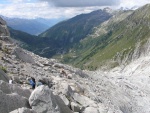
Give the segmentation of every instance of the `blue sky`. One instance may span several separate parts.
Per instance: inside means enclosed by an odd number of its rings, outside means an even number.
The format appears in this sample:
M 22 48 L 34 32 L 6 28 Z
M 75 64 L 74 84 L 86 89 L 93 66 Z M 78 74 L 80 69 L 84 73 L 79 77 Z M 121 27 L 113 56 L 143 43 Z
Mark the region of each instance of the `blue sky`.
M 139 6 L 137 7 L 144 5 L 148 3 L 150 3 L 150 0 L 0 0 L 0 15 L 3 15 L 9 17 L 28 18 L 49 18 L 53 19 L 57 18 L 70 18 L 76 15 L 83 13 L 88 13 L 94 10 L 101 9 L 99 8 L 109 7 L 113 9 L 117 9 L 121 7 L 124 7 L 131 8 L 135 6 Z
M 1 4 L 9 4 L 10 2 L 11 1 L 1 0 L 0 3 Z

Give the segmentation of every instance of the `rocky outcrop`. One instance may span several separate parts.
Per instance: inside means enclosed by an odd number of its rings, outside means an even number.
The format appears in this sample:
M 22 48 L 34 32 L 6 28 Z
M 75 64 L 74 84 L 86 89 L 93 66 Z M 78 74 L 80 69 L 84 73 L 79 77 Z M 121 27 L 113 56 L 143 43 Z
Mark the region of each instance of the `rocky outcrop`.
M 15 49 L 15 53 L 18 58 L 23 61 L 29 63 L 34 64 L 35 63 L 34 60 L 31 55 L 28 54 L 20 48 L 19 47 Z
M 3 113 L 7 113 L 19 108 L 24 107 L 30 108 L 28 101 L 28 99 L 26 99 L 26 98 L 19 95 L 15 93 L 10 94 L 6 94 L 1 91 L 0 92 L 0 101 L 1 99 L 0 106 L 0 112 Z
M 6 94 L 16 93 L 21 96 L 26 97 L 28 99 L 31 93 L 32 92 L 28 89 L 23 88 L 19 86 L 16 84 L 9 84 L 5 82 L 0 80 L 0 90 L 4 92 Z
M 59 96 L 53 95 L 52 91 L 46 86 L 42 86 L 44 85 L 37 87 L 32 93 L 29 99 L 30 107 L 31 105 L 32 109 L 36 111 L 36 112 L 43 113 L 73 113 L 65 104 Z
M 0 80 L 2 80 L 6 82 L 10 81 L 9 80 L 9 77 L 7 76 L 5 72 L 0 69 Z
M 5 39 L 5 38 L 10 36 L 10 34 L 7 28 L 6 22 L 0 17 L 0 37 L 1 39 Z

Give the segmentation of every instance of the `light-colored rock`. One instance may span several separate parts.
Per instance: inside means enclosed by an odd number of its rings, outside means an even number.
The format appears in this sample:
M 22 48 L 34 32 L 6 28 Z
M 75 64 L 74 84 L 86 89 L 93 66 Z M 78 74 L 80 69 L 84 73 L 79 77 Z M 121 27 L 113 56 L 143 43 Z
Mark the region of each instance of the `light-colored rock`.
M 21 108 L 20 108 L 10 112 L 11 113 L 38 113 L 33 110 L 28 108 L 23 108 L 25 107 Z
M 81 105 L 85 107 L 90 106 L 96 106 L 96 103 L 92 100 L 85 96 L 81 95 L 77 94 L 79 93 L 74 93 L 72 96 L 75 101 L 81 104 Z
M 64 68 L 64 65 L 59 63 L 56 63 L 52 66 L 55 67 L 60 68 Z
M 49 86 L 45 86 L 41 85 L 42 86 L 37 87 L 32 93 L 29 99 L 29 102 L 33 110 L 37 111 L 35 112 L 44 113 L 73 113 L 65 104 L 59 96 L 53 95 L 52 91 L 47 87 Z
M 65 95 L 60 95 L 60 98 L 64 101 L 65 105 L 69 106 L 70 104 L 69 100 L 67 99 Z
M 58 87 L 59 87 L 58 90 L 59 88 L 59 92 L 60 92 L 65 95 L 65 96 L 70 97 L 70 96 L 73 92 L 73 91 L 70 85 L 66 82 L 61 82 L 63 83 L 60 83 Z
M 81 108 L 82 109 L 80 105 L 74 102 L 71 102 L 71 109 L 75 112 L 80 112 Z
M 86 107 L 88 108 L 84 108 L 86 109 L 82 112 L 85 113 L 99 113 L 98 109 L 96 108 L 90 107 Z
M 80 94 L 84 94 L 85 88 L 77 82 L 75 83 L 76 87 L 76 92 Z
M 67 77 L 68 79 L 72 79 L 72 74 L 68 74 Z

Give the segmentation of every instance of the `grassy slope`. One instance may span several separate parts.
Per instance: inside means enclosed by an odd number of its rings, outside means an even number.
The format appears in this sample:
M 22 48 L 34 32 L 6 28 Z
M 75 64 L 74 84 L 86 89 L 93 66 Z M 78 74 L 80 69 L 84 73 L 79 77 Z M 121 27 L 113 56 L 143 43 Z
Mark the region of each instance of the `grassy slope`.
M 69 52 L 68 51 L 68 50 L 81 40 L 85 38 L 86 36 L 92 32 L 93 28 L 100 24 L 109 19 L 112 15 L 102 10 L 98 10 L 87 14 L 82 14 L 65 21 L 61 22 L 57 24 L 40 35 L 39 36 L 43 37 L 47 37 L 49 41 L 50 40 L 55 40 L 52 42 L 56 44 L 52 47 L 55 48 L 56 48 L 56 54 L 59 53 Z
M 133 52 L 135 48 L 137 43 L 140 42 L 142 45 L 146 42 L 150 35 L 150 27 L 148 23 L 150 22 L 150 6 L 148 5 L 147 5 L 137 10 L 130 15 L 130 13 L 126 12 L 123 14 L 127 16 L 127 18 L 123 19 L 117 22 L 115 20 L 123 17 L 114 17 L 114 23 L 113 21 L 112 23 L 113 19 L 109 22 L 105 23 L 106 25 L 100 27 L 101 31 L 105 31 L 105 33 L 103 33 L 99 32 L 99 36 L 93 38 L 93 36 L 97 36 L 95 34 L 92 36 L 87 37 L 85 41 L 84 39 L 73 51 L 75 51 L 74 53 L 72 52 L 66 55 L 63 61 L 68 63 L 68 62 L 78 67 L 80 67 L 84 69 L 86 68 L 87 69 L 94 70 L 100 67 L 109 60 L 113 60 L 119 54 L 122 59 L 128 54 Z M 111 64 L 109 64 L 110 67 L 118 65 L 118 64 L 119 63 L 115 62 Z M 72 55 L 77 56 L 73 58 L 72 59 Z

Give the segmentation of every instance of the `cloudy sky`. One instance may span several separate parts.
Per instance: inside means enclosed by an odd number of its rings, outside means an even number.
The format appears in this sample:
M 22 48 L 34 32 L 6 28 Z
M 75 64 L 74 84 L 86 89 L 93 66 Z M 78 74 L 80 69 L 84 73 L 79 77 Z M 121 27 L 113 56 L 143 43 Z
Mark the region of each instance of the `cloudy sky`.
M 131 7 L 137 6 L 141 6 L 145 4 L 150 3 L 150 0 L 0 0 L 0 15 L 3 15 L 9 17 L 29 18 L 49 18 L 53 19 L 57 18 L 69 18 L 82 13 L 87 13 L 101 8 L 108 7 L 115 9 L 122 7 L 133 8 Z

